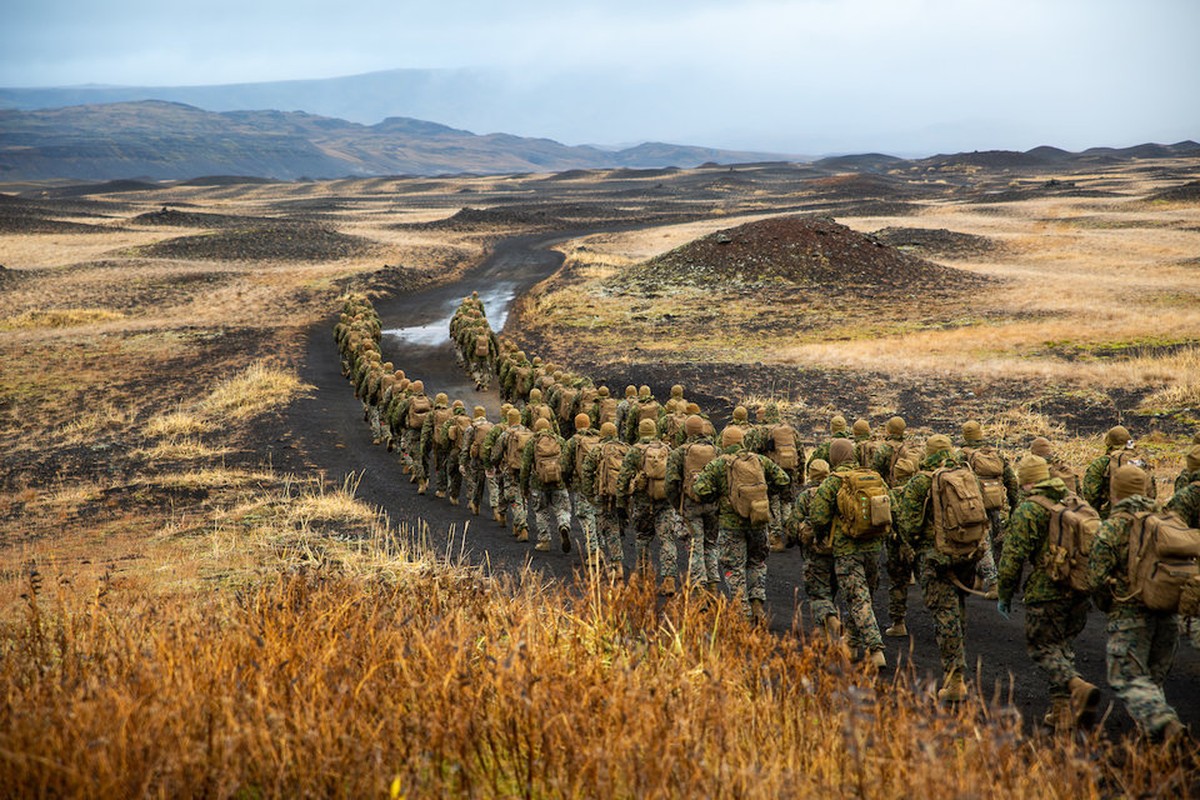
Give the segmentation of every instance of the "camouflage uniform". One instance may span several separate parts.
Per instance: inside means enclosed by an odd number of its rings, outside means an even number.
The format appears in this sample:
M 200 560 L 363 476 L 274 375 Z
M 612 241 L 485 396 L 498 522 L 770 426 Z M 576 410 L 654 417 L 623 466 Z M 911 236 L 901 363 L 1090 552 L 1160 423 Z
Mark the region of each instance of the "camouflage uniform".
M 814 482 L 806 485 L 798 495 L 795 502 L 795 514 L 799 528 L 804 560 L 804 591 L 809 603 L 810 611 L 815 624 L 823 626 L 828 618 L 838 616 L 835 600 L 838 586 L 834 557 L 828 531 L 818 539 L 810 519 L 811 502 L 821 484 Z
M 898 636 L 902 637 L 907 635 L 906 621 L 909 587 L 913 579 L 916 558 L 912 547 L 903 540 L 895 526 L 886 538 L 886 569 L 888 577 L 888 612 L 891 625 L 886 632 L 888 636 Z M 893 509 L 900 508 L 907 479 L 892 488 L 889 492 Z
M 626 426 L 630 411 L 637 401 L 637 388 L 632 386 L 627 386 L 625 396 L 617 405 L 616 412 L 615 424 L 617 428 L 619 438 L 627 443 L 631 443 L 634 440 L 627 437 Z
M 718 505 L 715 500 L 701 501 L 693 498 L 684 490 L 685 464 L 688 449 L 693 446 L 713 446 L 714 452 L 719 453 L 711 438 L 702 434 L 687 438 L 684 444 L 672 450 L 667 467 L 667 487 L 668 501 L 672 508 L 679 509 L 682 527 L 681 537 L 689 543 L 688 574 L 688 585 L 702 584 L 715 591 L 720 579 L 718 540 L 719 540 Z
M 520 469 L 511 467 L 507 462 L 508 443 L 512 437 L 529 430 L 524 426 L 510 420 L 510 424 L 498 433 L 496 443 L 497 457 L 491 462 L 498 472 L 504 503 L 512 517 L 512 529 L 517 538 L 522 541 L 528 539 L 528 517 L 526 504 L 520 481 Z
M 882 651 L 884 647 L 873 608 L 872 596 L 878 584 L 878 565 L 884 539 L 853 539 L 845 533 L 847 525 L 838 510 L 837 498 L 843 479 L 854 467 L 854 462 L 844 462 L 836 467 L 818 488 L 810 503 L 808 517 L 813 527 L 814 536 L 823 540 L 831 536 L 835 574 L 847 605 L 850 645 L 860 653 L 867 654 Z
M 843 438 L 850 439 L 850 435 L 846 431 L 842 430 L 831 434 L 830 439 L 817 446 L 809 456 L 805 465 L 811 465 L 812 462 L 819 459 L 829 461 L 830 446 L 833 439 Z
M 1082 485 L 1082 498 L 1100 513 L 1102 520 L 1108 517 L 1110 505 L 1110 477 L 1109 472 L 1110 462 L 1115 454 L 1127 449 L 1127 445 L 1130 441 L 1128 432 L 1119 427 L 1110 430 L 1106 436 L 1106 453 L 1091 461 L 1085 473 Z M 1151 475 L 1148 495 L 1152 500 L 1156 495 L 1154 480 Z M 1114 439 L 1114 433 L 1117 429 L 1122 432 Z
M 895 487 L 896 478 L 893 474 L 893 467 L 897 460 L 907 454 L 916 457 L 917 453 L 913 448 L 908 446 L 904 436 L 889 436 L 883 441 L 875 452 L 870 468 L 879 473 L 890 487 Z
M 462 484 L 463 472 L 460 468 L 461 457 L 467 428 L 462 427 L 469 418 L 461 402 L 456 400 L 451 408 L 452 417 L 443 424 L 440 435 L 435 438 L 447 441 L 439 466 L 438 484 L 445 486 L 446 496 L 451 505 L 458 505 Z
M 939 552 L 935 547 L 933 515 L 928 500 L 932 485 L 931 472 L 943 466 L 958 464 L 949 451 L 940 451 L 927 456 L 920 464 L 920 470 L 906 485 L 896 518 L 900 537 L 915 551 L 919 577 L 926 605 L 933 619 L 941 663 L 948 685 L 966 675 L 965 637 L 966 623 L 966 593 L 955 585 L 954 579 L 967 587 L 974 580 L 976 560 L 957 560 Z
M 1033 568 L 1024 585 L 1023 600 L 1026 607 L 1025 628 L 1027 651 L 1031 659 L 1047 676 L 1050 699 L 1070 697 L 1069 682 L 1080 675 L 1075 666 L 1073 642 L 1085 626 L 1090 605 L 1089 597 L 1053 580 L 1044 569 L 1048 559 L 1050 510 L 1031 499 L 1026 499 L 1017 506 L 1010 519 L 1008 533 L 998 572 L 998 598 L 1006 606 L 1010 605 L 1019 583 L 1027 560 Z M 1033 485 L 1030 496 L 1042 496 L 1055 503 L 1061 501 L 1069 492 L 1060 478 L 1048 478 Z
M 677 527 L 672 507 L 666 499 L 652 499 L 644 486 L 643 459 L 647 445 L 659 443 L 655 437 L 641 436 L 627 453 L 617 480 L 619 498 L 618 503 L 626 509 L 630 525 L 635 535 L 637 571 L 648 575 L 652 573 L 651 546 L 653 539 L 658 537 L 659 549 L 658 577 L 669 586 L 675 583 L 678 573 Z
M 990 444 L 980 439 L 964 440 L 960 445 L 958 460 L 968 463 L 975 452 L 985 447 L 991 447 L 999 457 L 1003 464 L 1001 477 L 1005 488 L 1005 501 L 1001 508 L 988 510 L 990 524 L 987 534 L 987 545 L 978 563 L 977 573 L 982 583 L 989 591 L 990 596 L 995 600 L 995 587 L 997 579 L 997 565 L 1003 545 L 1005 522 L 1018 500 L 1019 489 L 1015 473 L 1009 459 L 997 446 Z
M 576 431 L 566 442 L 565 450 L 566 480 L 574 501 L 574 515 L 583 531 L 586 551 L 590 562 L 597 566 L 605 559 L 606 555 L 601 549 L 597 531 L 597 513 L 588 493 L 584 489 L 584 478 L 583 474 L 585 458 L 580 456 L 584 440 L 600 442 L 599 430 L 589 427 L 580 428 L 574 425 Z
M 1100 526 L 1089 557 L 1089 581 L 1102 608 L 1108 604 L 1107 680 L 1140 728 L 1152 737 L 1161 737 L 1168 728 L 1180 725 L 1176 711 L 1166 702 L 1163 685 L 1175 656 L 1179 635 L 1177 614 L 1151 611 L 1135 599 L 1126 599 L 1130 593 L 1127 570 L 1129 537 L 1135 513 L 1155 510 L 1155 501 L 1141 495 L 1134 495 L 1120 500 L 1113 506 L 1111 516 Z
M 566 480 L 568 468 L 565 462 L 565 441 L 550 429 L 536 431 L 524 449 L 519 480 L 522 493 L 532 501 L 537 538 L 537 550 L 550 550 L 552 528 L 558 531 L 564 553 L 570 550 L 571 509 Z M 553 439 L 559 450 L 558 462 L 561 478 L 557 483 L 549 484 L 543 482 L 538 476 L 535 463 L 535 448 L 540 440 L 547 437 Z
M 777 407 L 771 405 L 763 410 L 764 423 L 756 426 L 746 435 L 745 448 L 765 456 L 779 463 L 774 447 L 773 430 L 779 426 L 786 426 L 791 432 L 796 449 L 796 467 L 792 468 L 781 467 L 787 472 L 791 486 L 799 486 L 803 481 L 804 450 L 797 430 L 788 423 L 782 421 Z M 785 510 L 790 511 L 793 503 L 789 492 L 772 495 L 770 499 L 771 520 L 768 526 L 768 541 L 772 551 L 779 552 L 785 549 L 785 526 L 789 521 L 786 517 Z
M 602 436 L 599 446 L 590 453 L 584 462 L 581 483 L 582 492 L 596 511 L 596 531 L 599 551 L 609 565 L 610 574 L 618 574 L 622 571 L 623 555 L 621 543 L 624 511 L 618 503 L 619 498 L 602 495 L 598 480 L 600 459 L 604 447 L 625 447 L 616 434 L 614 426 L 612 435 Z
M 403 466 L 409 473 L 413 482 L 422 482 L 426 480 L 426 473 L 424 461 L 421 457 L 421 436 L 423 430 L 419 427 L 415 428 L 408 424 L 409 409 L 418 397 L 426 397 L 423 392 L 414 392 L 404 399 L 397 411 L 397 416 L 402 426 L 402 432 L 400 442 L 400 459 Z
M 485 474 L 494 521 L 501 525 L 505 525 L 505 511 L 508 505 L 505 477 L 508 472 L 503 466 L 502 436 L 509 425 L 502 414 L 502 418 L 486 435 L 480 449 L 480 456 L 485 467 Z
M 1181 483 L 1177 480 L 1174 494 L 1166 504 L 1165 508 L 1179 514 L 1187 523 L 1189 527 L 1200 528 L 1200 470 L 1185 473 L 1181 476 L 1187 479 Z
M 419 459 L 423 468 L 432 467 L 431 473 L 425 473 L 433 479 L 436 496 L 440 498 L 445 496 L 449 477 L 448 464 L 451 443 L 447 438 L 443 438 L 444 423 L 452 418 L 453 414 L 448 400 L 444 394 L 439 394 L 435 400 L 433 409 L 427 416 L 421 429 L 419 445 Z M 439 421 L 441 415 L 447 418 Z
M 488 489 L 488 499 L 493 509 L 499 505 L 497 492 L 494 486 L 494 477 L 488 479 L 483 447 L 486 433 L 482 433 L 489 424 L 485 414 L 477 413 L 473 420 L 472 426 L 466 430 L 460 447 L 459 468 L 464 480 L 465 498 L 472 513 L 478 514 L 483 501 L 485 485 Z
M 766 562 L 769 551 L 766 525 L 755 525 L 737 513 L 730 500 L 729 465 L 741 448 L 739 444 L 713 461 L 698 475 L 693 486 L 695 493 L 704 501 L 719 500 L 718 514 L 720 561 L 726 581 L 733 596 L 739 600 L 743 613 L 749 618 L 753 618 L 753 605 L 765 603 Z M 758 456 L 763 469 L 769 494 L 786 490 L 789 484 L 788 474 L 772 461 L 763 456 Z

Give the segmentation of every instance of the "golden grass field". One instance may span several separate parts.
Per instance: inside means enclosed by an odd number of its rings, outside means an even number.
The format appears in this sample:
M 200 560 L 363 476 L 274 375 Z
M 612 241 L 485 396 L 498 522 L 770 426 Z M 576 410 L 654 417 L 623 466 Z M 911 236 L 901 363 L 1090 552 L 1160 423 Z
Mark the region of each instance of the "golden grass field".
M 276 434 L 286 404 L 312 390 L 299 376 L 307 333 L 334 313 L 348 288 L 382 291 L 372 282 L 387 263 L 414 281 L 449 280 L 479 259 L 506 229 L 401 228 L 542 189 L 541 176 L 164 188 L 74 201 L 42 199 L 53 220 L 91 225 L 87 232 L 0 230 L 0 451 L 0 796 L 191 796 L 779 797 L 794 796 L 1056 797 L 1175 796 L 1198 791 L 1193 763 L 1138 741 L 1052 740 L 1029 735 L 990 698 L 939 711 L 927 688 L 903 678 L 877 683 L 817 643 L 776 637 L 682 603 L 662 611 L 638 586 L 548 585 L 532 574 L 496 575 L 443 557 L 354 497 L 354 478 L 277 470 L 255 450 L 264 430 Z M 1001 378 L 1085 395 L 1121 390 L 1138 397 L 1129 414 L 1157 412 L 1173 424 L 1156 435 L 1154 416 L 1133 417 L 1156 457 L 1163 486 L 1178 472 L 1183 446 L 1200 416 L 1200 203 L 1148 203 L 1138 198 L 1178 182 L 1142 168 L 1070 176 L 1078 185 L 1122 191 L 1124 198 L 1045 198 L 991 205 L 931 199 L 917 216 L 838 218 L 858 231 L 913 225 L 983 235 L 1004 245 L 991 255 L 937 262 L 1006 280 L 962 308 L 937 308 L 962 323 L 924 327 L 904 315 L 850 316 L 836 336 L 798 333 L 804 309 L 775 304 L 776 330 L 747 334 L 743 324 L 764 314 L 754 295 L 669 291 L 631 307 L 610 291 L 625 269 L 707 233 L 769 214 L 780 198 L 753 193 L 722 199 L 699 221 L 579 236 L 562 245 L 567 267 L 527 299 L 518 323 L 560 348 L 546 355 L 621 360 L 636 343 L 646 360 L 748 363 L 898 374 L 935 383 L 949 372 L 984 386 Z M 321 201 L 337 204 L 315 220 L 367 243 L 352 254 L 331 259 L 268 257 L 162 255 L 155 247 L 184 237 L 206 254 L 224 231 L 135 221 L 165 206 L 197 213 L 289 219 Z M 997 436 L 1050 435 L 1079 466 L 1100 452 L 1097 433 L 1076 436 L 1021 398 L 983 422 Z M 722 312 L 678 338 L 655 319 L 714 306 Z M 883 394 L 869 403 L 881 422 L 899 401 Z

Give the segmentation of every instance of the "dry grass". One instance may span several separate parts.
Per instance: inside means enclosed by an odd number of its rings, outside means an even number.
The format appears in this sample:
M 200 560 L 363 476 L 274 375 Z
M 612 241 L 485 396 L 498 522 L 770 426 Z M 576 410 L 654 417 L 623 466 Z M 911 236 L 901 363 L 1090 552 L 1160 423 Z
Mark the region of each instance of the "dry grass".
M 55 328 L 72 327 L 100 322 L 107 322 L 124 319 L 124 314 L 104 309 L 70 308 L 72 309 L 28 310 L 18 315 L 0 321 L 0 330 L 24 330 L 40 328 Z
M 219 385 L 199 404 L 202 412 L 217 418 L 227 418 L 242 421 L 258 416 L 272 409 L 287 405 L 295 396 L 314 388 L 301 382 L 294 373 L 272 367 L 264 362 L 256 362 L 237 375 Z

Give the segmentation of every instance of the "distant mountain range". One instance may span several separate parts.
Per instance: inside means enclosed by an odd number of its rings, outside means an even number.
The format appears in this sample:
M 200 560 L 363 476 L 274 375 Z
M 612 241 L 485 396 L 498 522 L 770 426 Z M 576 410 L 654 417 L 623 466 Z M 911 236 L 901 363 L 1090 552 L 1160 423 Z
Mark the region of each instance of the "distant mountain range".
M 175 102 L 148 100 L 28 111 L 0 110 L 0 181 L 41 180 L 187 179 L 207 175 L 233 175 L 286 179 L 384 175 L 493 174 L 564 171 L 569 169 L 691 167 L 706 163 L 738 163 L 782 159 L 780 155 L 654 143 L 612 151 L 590 146 L 569 146 L 547 139 L 528 138 L 499 133 L 480 135 L 435 123 L 407 118 L 390 118 L 371 126 L 303 112 L 257 111 L 212 112 Z

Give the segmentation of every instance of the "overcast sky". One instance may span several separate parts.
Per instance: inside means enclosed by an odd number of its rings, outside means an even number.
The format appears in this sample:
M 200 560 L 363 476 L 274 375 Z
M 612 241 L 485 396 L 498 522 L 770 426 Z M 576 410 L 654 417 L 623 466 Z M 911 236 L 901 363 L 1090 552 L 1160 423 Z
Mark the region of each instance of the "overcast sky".
M 492 67 L 508 81 L 525 85 L 528 108 L 512 109 L 531 128 L 509 132 L 622 145 L 648 139 L 794 153 L 1008 148 L 1022 150 L 1045 143 L 1073 149 L 1200 138 L 1200 0 L 726 0 L 521 0 L 362 1 L 256 0 L 117 0 L 82 4 L 75 0 L 6 0 L 0 16 L 0 87 L 30 87 L 99 84 L 170 86 L 334 77 L 395 68 Z M 576 86 L 596 99 L 585 126 L 575 108 L 556 117 L 554 108 L 537 107 L 538 87 Z

